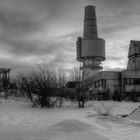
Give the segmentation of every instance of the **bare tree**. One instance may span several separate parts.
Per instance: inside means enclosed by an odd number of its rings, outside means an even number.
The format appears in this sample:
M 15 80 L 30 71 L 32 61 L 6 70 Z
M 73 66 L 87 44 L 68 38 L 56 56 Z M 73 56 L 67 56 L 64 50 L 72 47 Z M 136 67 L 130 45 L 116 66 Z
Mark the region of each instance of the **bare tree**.
M 77 82 L 75 89 L 75 95 L 78 102 L 79 108 L 84 108 L 85 100 L 86 98 L 85 93 L 84 86 L 82 82 L 82 71 L 80 70 L 80 66 L 79 65 L 75 65 L 73 68 L 72 70 L 71 68 L 70 75 L 70 79 L 75 82 Z
M 48 107 L 52 106 L 51 105 L 50 100 L 50 96 L 53 96 L 53 93 L 52 88 L 55 88 L 57 85 L 57 79 L 55 70 L 51 67 L 50 66 L 44 67 L 45 66 L 40 66 L 39 65 L 38 70 L 29 72 L 28 74 L 24 74 L 22 77 L 21 86 L 23 90 L 27 93 L 32 103 L 33 102 L 34 104 L 34 96 L 36 96 L 41 107 L 47 106 Z
M 57 97 L 57 101 L 58 105 L 56 106 L 61 107 L 63 102 L 63 97 L 65 97 L 64 87 L 66 83 L 66 77 L 64 69 L 60 67 L 57 71 L 57 86 L 60 90 L 61 88 L 61 92 L 59 96 Z
M 57 84 L 58 88 L 63 88 L 65 86 L 66 82 L 66 77 L 64 69 L 60 67 L 57 71 Z
M 73 82 L 74 81 L 80 82 L 82 79 L 82 71 L 80 70 L 80 66 L 78 64 L 74 66 L 70 71 L 70 78 Z
M 59 107 L 61 107 L 63 100 L 63 88 L 66 82 L 64 70 L 61 68 L 60 67 L 57 71 L 55 67 L 53 67 L 55 66 L 42 64 L 43 65 L 38 65 L 36 70 L 34 70 L 25 74 L 20 75 L 18 78 L 18 82 L 20 89 L 21 90 L 26 92 L 29 98 L 35 107 L 36 106 L 40 105 L 38 106 L 45 107 L 43 106 L 51 107 L 58 103 L 59 101 Z

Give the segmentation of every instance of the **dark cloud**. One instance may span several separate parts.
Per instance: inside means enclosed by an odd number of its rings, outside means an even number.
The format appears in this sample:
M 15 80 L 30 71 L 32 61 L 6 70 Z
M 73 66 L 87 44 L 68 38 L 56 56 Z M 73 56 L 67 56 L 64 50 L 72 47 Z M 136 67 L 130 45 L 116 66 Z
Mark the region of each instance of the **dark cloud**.
M 95 0 L 94 2 L 96 6 L 97 15 L 98 21 L 99 32 L 101 35 L 102 36 L 109 37 L 113 36 L 117 36 L 118 31 L 119 32 L 123 32 L 135 27 L 137 27 L 138 28 L 140 23 L 139 16 L 139 10 L 140 4 L 139 0 L 132 0 L 134 1 L 128 0 L 103 0 L 97 1 Z M 133 22 L 136 21 L 138 22 Z
M 0 22 L 1 26 L 7 30 L 13 31 L 16 30 L 20 30 L 22 33 L 25 29 L 25 31 L 35 30 L 39 25 L 37 22 L 33 21 L 32 17 L 26 14 L 22 13 L 20 14 L 14 13 L 8 12 L 10 13 L 1 12 L 0 15 Z
M 51 54 L 57 50 L 61 48 L 59 47 L 62 46 L 61 43 L 57 43 L 57 45 L 55 42 L 51 42 L 47 41 L 48 42 L 38 40 L 36 41 L 13 41 L 7 40 L 3 43 L 7 44 L 7 48 L 9 48 L 8 51 L 11 55 L 18 57 L 23 57 L 35 55 L 39 56 L 40 55 L 44 55 Z
M 24 61 L 24 58 L 34 58 L 45 57 L 50 63 L 54 63 L 67 65 L 71 65 L 76 62 L 76 54 L 75 43 L 78 36 L 82 36 L 83 29 L 84 3 L 88 4 L 89 2 L 88 0 L 0 0 L 0 49 L 5 50 L 7 57 L 0 52 L 0 64 L 3 65 L 12 67 L 12 65 L 14 69 L 23 69 L 23 65 L 27 69 L 31 66 Z M 106 41 L 106 55 L 107 61 L 105 65 L 105 69 L 114 69 L 120 69 L 124 67 L 127 58 L 128 46 L 128 40 L 135 37 L 139 38 L 140 12 L 139 10 L 140 4 L 139 0 L 91 0 L 90 3 L 96 5 L 97 17 L 97 25 L 98 23 L 99 36 L 103 37 Z M 121 66 L 117 68 L 116 64 Z M 51 56 L 51 59 L 46 58 Z M 137 30 L 137 33 L 134 31 Z M 18 62 L 15 60 L 18 59 Z
M 34 31 L 40 28 L 41 28 L 43 22 L 42 21 L 45 17 L 41 16 L 41 11 L 40 13 L 36 10 L 37 9 L 32 7 L 34 6 L 29 7 L 28 3 L 26 3 L 23 5 L 21 4 L 24 4 L 16 0 L 13 0 L 9 1 L 0 1 L 0 4 L 3 3 L 0 7 L 0 25 L 3 29 L 4 31 L 3 36 L 6 35 L 10 34 L 11 36 L 14 35 L 18 35 L 31 32 L 32 31 Z
M 73 0 L 70 2 L 67 0 L 66 1 L 62 0 L 56 1 L 58 0 L 20 0 L 22 1 L 16 0 L 1 0 L 0 3 L 0 27 L 1 25 L 5 32 L 6 33 L 12 35 L 22 35 L 25 33 L 30 33 L 31 31 L 35 31 L 45 27 L 45 28 L 49 28 L 51 24 L 55 24 L 55 21 L 58 25 L 58 29 L 59 28 L 59 24 L 61 24 L 61 22 L 67 23 L 70 21 L 71 21 L 70 16 L 72 17 L 72 15 L 69 11 L 74 10 L 73 6 L 74 4 L 74 0 Z M 65 21 L 64 19 L 65 17 Z

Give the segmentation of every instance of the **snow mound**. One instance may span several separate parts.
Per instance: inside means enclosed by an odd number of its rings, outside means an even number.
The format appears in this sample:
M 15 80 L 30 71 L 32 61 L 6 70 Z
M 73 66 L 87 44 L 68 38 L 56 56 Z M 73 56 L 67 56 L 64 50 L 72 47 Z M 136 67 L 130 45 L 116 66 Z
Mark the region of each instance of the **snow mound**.
M 140 107 L 139 107 L 135 109 L 127 118 L 133 121 L 135 121 L 140 122 Z
M 66 133 L 71 133 L 76 132 L 87 131 L 94 128 L 93 127 L 93 126 L 89 124 L 82 122 L 78 120 L 72 120 L 68 119 L 70 120 L 65 120 L 58 123 L 53 126 L 52 126 L 51 130 L 60 131 Z
M 88 131 L 83 131 L 85 132 L 78 133 L 74 133 L 65 135 L 59 138 L 53 139 L 54 140 L 109 140 L 109 139 L 93 131 L 94 132 Z

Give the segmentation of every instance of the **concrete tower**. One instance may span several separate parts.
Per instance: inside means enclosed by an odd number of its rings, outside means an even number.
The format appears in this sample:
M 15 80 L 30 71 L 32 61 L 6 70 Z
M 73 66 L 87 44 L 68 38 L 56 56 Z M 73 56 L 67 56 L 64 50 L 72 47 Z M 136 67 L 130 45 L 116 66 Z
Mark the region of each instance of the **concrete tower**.
M 131 40 L 129 48 L 128 59 L 129 59 L 128 62 L 127 66 L 127 70 L 140 70 L 140 41 L 132 40 Z
M 95 6 L 90 6 L 92 5 L 85 7 L 84 24 L 84 29 L 83 38 L 79 37 L 78 36 L 77 43 L 77 60 L 80 62 L 82 62 L 82 66 L 81 68 L 83 71 L 83 80 L 87 79 L 87 78 L 91 77 L 97 73 L 102 67 L 100 66 L 101 62 L 101 61 L 105 60 L 105 42 L 103 39 L 99 38 L 98 37 L 97 27 L 96 18 Z

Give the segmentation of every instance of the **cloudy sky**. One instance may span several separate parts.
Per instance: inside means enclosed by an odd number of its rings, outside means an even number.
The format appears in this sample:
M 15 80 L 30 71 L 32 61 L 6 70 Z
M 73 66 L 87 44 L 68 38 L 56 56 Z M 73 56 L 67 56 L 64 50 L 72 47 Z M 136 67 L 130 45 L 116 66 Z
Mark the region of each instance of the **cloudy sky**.
M 13 73 L 19 71 L 23 71 L 31 69 L 34 64 L 44 61 L 47 63 L 53 63 L 64 66 L 66 69 L 70 69 L 75 62 L 76 64 L 76 47 L 75 43 L 78 36 L 82 36 L 83 28 L 83 22 L 84 6 L 88 4 L 92 4 L 96 6 L 97 19 L 99 37 L 106 39 L 106 60 L 103 64 L 105 70 L 121 70 L 126 68 L 128 51 L 130 40 L 140 40 L 140 0 L 0 0 L 0 67 L 8 67 L 12 68 Z

